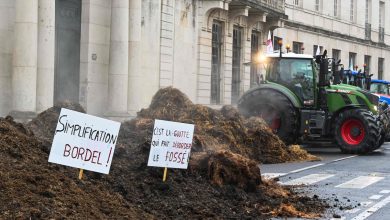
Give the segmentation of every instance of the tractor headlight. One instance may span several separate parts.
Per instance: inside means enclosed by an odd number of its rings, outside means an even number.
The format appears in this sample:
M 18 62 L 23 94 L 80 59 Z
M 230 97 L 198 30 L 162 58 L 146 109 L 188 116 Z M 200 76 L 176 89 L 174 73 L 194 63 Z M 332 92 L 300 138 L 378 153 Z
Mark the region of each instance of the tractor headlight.
M 378 107 L 379 106 L 375 105 L 373 107 L 376 112 L 378 111 Z

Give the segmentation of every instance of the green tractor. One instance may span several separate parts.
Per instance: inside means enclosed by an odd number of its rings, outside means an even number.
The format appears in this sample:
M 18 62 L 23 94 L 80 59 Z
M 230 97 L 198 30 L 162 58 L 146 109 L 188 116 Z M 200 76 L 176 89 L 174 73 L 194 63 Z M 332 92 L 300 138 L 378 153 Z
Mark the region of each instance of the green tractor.
M 384 134 L 378 114 L 378 106 L 379 100 L 378 96 L 358 87 L 341 83 L 340 76 L 338 70 L 341 65 L 332 58 L 328 58 L 325 50 L 324 54 L 314 57 L 309 55 L 289 53 L 284 54 L 280 53 L 267 55 L 263 63 L 266 71 L 265 79 L 260 80 L 259 86 L 251 89 L 241 96 L 238 102 L 238 109 L 246 117 L 258 116 L 263 118 L 269 126 L 286 144 L 322 142 L 332 142 L 338 145 L 343 153 L 356 153 L 360 154 L 367 153 L 379 148 L 384 143 Z

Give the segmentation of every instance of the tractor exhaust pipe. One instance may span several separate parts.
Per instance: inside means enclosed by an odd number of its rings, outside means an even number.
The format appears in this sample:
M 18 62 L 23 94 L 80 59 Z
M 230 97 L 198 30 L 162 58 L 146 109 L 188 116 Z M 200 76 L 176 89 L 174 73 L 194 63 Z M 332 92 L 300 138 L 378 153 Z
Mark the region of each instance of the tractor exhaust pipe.
M 327 50 L 325 50 L 323 54 L 324 55 L 317 55 L 316 58 L 316 64 L 317 62 L 320 66 L 319 82 L 319 86 L 328 86 L 329 84 L 328 80 L 327 82 L 328 68 L 328 59 L 326 58 Z

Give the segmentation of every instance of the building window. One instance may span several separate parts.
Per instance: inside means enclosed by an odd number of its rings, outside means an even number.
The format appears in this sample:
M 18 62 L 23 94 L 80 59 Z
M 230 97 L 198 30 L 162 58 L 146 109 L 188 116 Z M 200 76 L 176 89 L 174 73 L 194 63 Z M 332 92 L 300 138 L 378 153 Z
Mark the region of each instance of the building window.
M 340 5 L 340 0 L 334 0 L 334 15 L 335 17 L 339 17 L 340 15 L 340 8 L 341 10 Z
M 232 84 L 231 103 L 233 104 L 237 103 L 238 99 L 240 95 L 241 75 L 241 66 L 242 60 L 241 62 L 242 44 L 242 28 L 237 26 L 234 26 L 233 31 L 233 49 L 232 54 L 233 52 L 232 63 Z
M 366 0 L 365 5 L 366 3 L 365 12 L 365 23 L 371 23 L 371 0 Z
M 379 13 L 379 27 L 384 27 L 385 17 L 385 2 L 380 2 Z
M 332 49 L 332 59 L 333 57 L 336 62 L 339 60 L 340 60 L 341 50 L 336 49 Z
M 356 62 L 356 53 L 350 52 L 349 55 L 349 69 L 351 70 L 355 70 Z
M 317 54 L 318 50 L 317 52 L 318 46 L 319 45 L 314 45 L 313 48 L 313 54 L 314 56 L 317 55 Z M 319 50 L 320 56 L 323 52 L 323 46 L 319 46 Z
M 378 42 L 383 43 L 384 43 L 384 37 L 385 33 L 384 29 L 385 23 L 385 2 L 380 1 L 379 14 L 379 35 Z
M 321 11 L 321 7 L 322 1 L 320 0 L 315 0 L 315 11 L 319 11 L 317 12 Z
M 371 0 L 366 0 L 365 5 L 365 40 L 371 40 Z
M 383 79 L 384 65 L 384 58 L 378 58 L 378 79 Z
M 302 54 L 303 52 L 303 43 L 301 42 L 295 42 L 294 40 L 293 45 L 293 53 Z
M 260 65 L 256 63 L 256 58 L 258 55 L 260 49 L 259 46 L 260 33 L 255 31 L 252 31 L 251 38 L 251 60 L 250 79 L 250 86 L 251 88 L 256 85 L 258 81 L 257 76 L 259 70 L 260 72 L 259 66 Z
M 366 65 L 365 69 L 366 73 L 370 74 L 368 73 L 370 73 L 371 56 L 367 55 L 365 55 L 364 58 L 364 64 Z M 363 70 L 364 72 L 364 69 Z
M 279 47 L 278 41 L 281 40 L 282 42 L 283 39 L 279 37 L 275 36 L 273 38 L 273 43 L 274 51 L 279 50 L 280 50 L 280 45 Z
M 354 23 L 355 22 L 356 15 L 355 15 L 357 7 L 356 9 L 356 0 L 350 0 L 350 21 Z
M 222 23 L 220 22 L 214 21 L 213 25 L 212 26 L 212 58 L 211 79 L 211 104 L 220 104 L 221 100 L 221 69 L 222 47 L 223 43 L 222 32 Z
M 300 5 L 300 1 L 298 0 L 293 0 L 294 4 L 294 5 L 299 6 Z

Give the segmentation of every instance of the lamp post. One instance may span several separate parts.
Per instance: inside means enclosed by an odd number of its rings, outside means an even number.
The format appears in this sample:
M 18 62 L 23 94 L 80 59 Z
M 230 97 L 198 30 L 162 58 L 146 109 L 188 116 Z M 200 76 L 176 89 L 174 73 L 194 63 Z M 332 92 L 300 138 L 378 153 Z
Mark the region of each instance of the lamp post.
M 279 39 L 277 43 L 278 43 L 279 47 L 279 54 L 281 58 L 282 56 L 282 47 L 283 43 L 282 39 Z
M 287 43 L 286 48 L 287 53 L 289 53 L 291 48 L 289 44 L 288 45 Z

